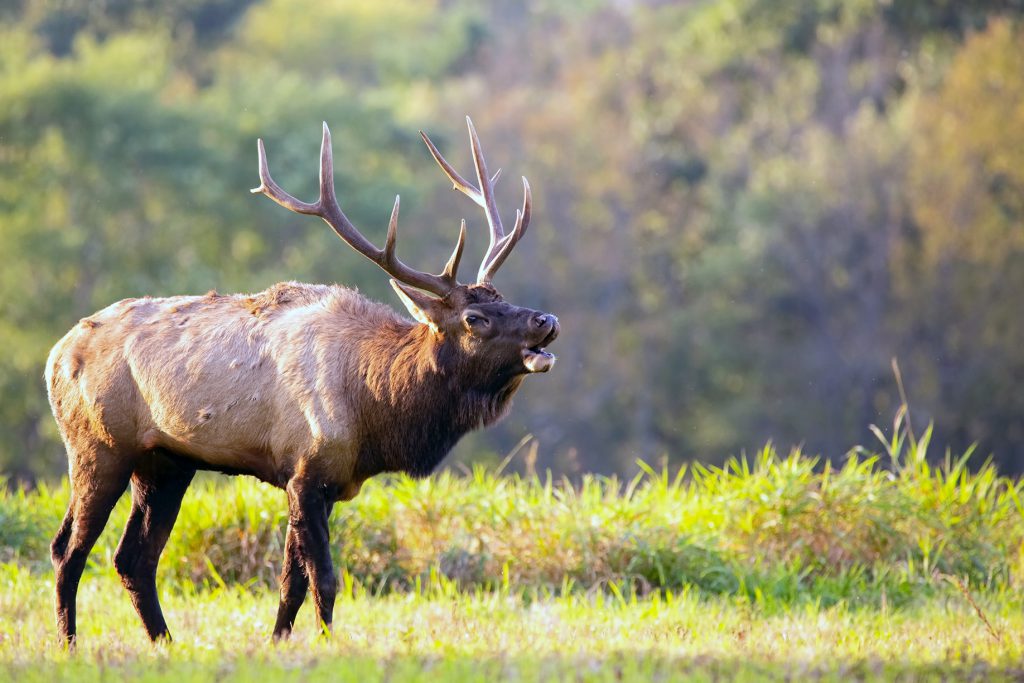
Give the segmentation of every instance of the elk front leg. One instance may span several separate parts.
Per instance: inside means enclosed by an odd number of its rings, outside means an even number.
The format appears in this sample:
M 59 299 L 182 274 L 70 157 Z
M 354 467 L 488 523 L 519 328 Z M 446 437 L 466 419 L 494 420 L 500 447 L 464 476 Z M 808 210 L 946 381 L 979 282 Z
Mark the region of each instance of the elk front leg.
M 289 505 L 289 530 L 286 545 L 285 563 L 282 575 L 282 598 L 274 634 L 279 637 L 287 634 L 304 597 L 306 585 L 311 585 L 317 620 L 325 634 L 330 633 L 337 590 L 337 582 L 330 554 L 328 520 L 334 501 L 327 496 L 324 487 L 297 478 L 288 483 L 287 489 Z
M 183 497 L 195 473 L 196 469 L 173 459 L 161 452 L 152 452 L 144 456 L 132 475 L 132 506 L 124 533 L 113 557 L 113 563 L 125 586 L 150 638 L 155 641 L 161 638 L 172 640 L 159 603 L 156 580 L 158 562 L 177 518 Z
M 297 614 L 305 598 L 309 585 L 309 581 L 300 552 L 301 542 L 297 528 L 289 523 L 286 540 L 284 562 L 280 579 L 280 603 L 273 635 L 275 640 L 287 638 L 291 632 Z

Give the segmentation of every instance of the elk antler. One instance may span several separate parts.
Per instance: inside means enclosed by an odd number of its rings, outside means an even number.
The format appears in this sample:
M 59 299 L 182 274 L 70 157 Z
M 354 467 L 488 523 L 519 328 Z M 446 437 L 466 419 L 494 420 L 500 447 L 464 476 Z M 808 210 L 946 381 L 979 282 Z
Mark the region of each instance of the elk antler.
M 318 200 L 314 203 L 302 202 L 284 191 L 270 176 L 263 140 L 258 139 L 260 186 L 250 192 L 264 194 L 280 205 L 294 212 L 322 217 L 344 241 L 399 281 L 442 297 L 459 284 L 456 279 L 456 274 L 463 251 L 465 238 L 465 221 L 461 226 L 459 238 L 454 250 L 441 274 L 433 275 L 415 270 L 407 266 L 396 257 L 397 226 L 399 211 L 399 196 L 396 197 L 389 224 L 384 249 L 379 249 L 362 235 L 347 218 L 336 200 L 333 176 L 333 159 L 330 132 L 324 121 L 320 161 L 320 188 Z
M 466 118 L 479 188 L 464 179 L 444 158 L 423 130 L 419 132 L 435 160 L 453 183 L 453 188 L 465 194 L 484 209 L 489 227 L 490 241 L 488 249 L 481 263 L 477 278 L 478 283 L 489 283 L 498 269 L 524 234 L 530 221 L 532 202 L 531 191 L 527 179 L 523 176 L 524 198 L 521 210 L 517 209 L 516 222 L 512 232 L 505 234 L 494 196 L 494 186 L 501 172 L 500 168 L 493 176 L 489 176 L 478 136 L 470 118 Z

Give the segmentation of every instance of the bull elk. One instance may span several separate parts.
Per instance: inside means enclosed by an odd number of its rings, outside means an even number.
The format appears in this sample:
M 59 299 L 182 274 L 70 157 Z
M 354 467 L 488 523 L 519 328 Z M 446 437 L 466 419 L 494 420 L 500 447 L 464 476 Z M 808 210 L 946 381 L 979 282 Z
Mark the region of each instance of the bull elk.
M 526 374 L 549 371 L 556 359 L 544 349 L 560 332 L 556 316 L 506 303 L 490 281 L 527 230 L 531 215 L 531 188 L 523 177 L 524 199 L 511 232 L 505 232 L 495 201 L 494 188 L 473 123 L 467 119 L 477 185 L 464 179 L 421 131 L 424 142 L 455 188 L 484 209 L 491 240 L 473 285 L 456 280 L 466 234 L 464 220 L 454 250 L 439 275 L 413 270 L 395 256 L 399 202 L 396 197 L 383 249 L 372 244 L 350 222 L 335 199 L 330 131 L 324 123 L 320 162 L 319 200 L 307 204 L 286 193 L 271 177 L 262 140 L 258 141 L 260 186 L 255 189 L 289 210 L 322 218 L 344 241 L 393 277 L 390 282 L 415 323 L 345 287 L 286 282 L 253 295 L 218 295 L 125 299 L 83 319 L 55 345 L 45 366 L 49 400 L 68 453 L 71 496 L 68 510 L 50 547 L 55 574 L 57 627 L 63 643 L 73 644 L 76 633 L 76 594 L 87 557 L 117 500 L 131 483 L 132 507 L 112 561 L 151 639 L 170 638 L 156 592 L 157 563 L 176 519 L 184 493 L 198 469 L 252 475 L 287 492 L 289 515 L 274 638 L 287 637 L 310 586 L 319 623 L 330 630 L 337 583 L 329 551 L 328 519 L 334 503 L 353 499 L 366 479 L 385 471 L 427 476 L 465 433 L 501 419 Z

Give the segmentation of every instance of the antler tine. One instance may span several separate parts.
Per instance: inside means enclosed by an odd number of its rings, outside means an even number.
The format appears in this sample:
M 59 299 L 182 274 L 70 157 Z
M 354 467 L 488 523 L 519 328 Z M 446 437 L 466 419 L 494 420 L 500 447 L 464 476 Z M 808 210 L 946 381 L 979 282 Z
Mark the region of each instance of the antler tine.
M 397 228 L 400 205 L 400 196 L 396 195 L 388 227 L 383 253 L 385 261 L 390 262 L 395 259 L 395 253 L 397 242 Z
M 318 215 L 319 203 L 310 203 L 302 202 L 286 192 L 272 179 L 269 170 L 263 140 L 258 138 L 259 172 L 261 183 L 259 187 L 251 189 L 250 192 L 256 194 L 264 194 L 280 205 L 295 212 L 308 215 Z
M 337 203 L 335 192 L 333 169 L 333 151 L 330 131 L 325 121 L 321 123 L 323 130 L 320 154 L 319 185 L 319 204 L 322 209 L 328 209 L 337 208 L 340 214 L 340 208 Z M 343 221 L 348 222 L 347 217 Z
M 485 206 L 483 196 L 478 188 L 462 177 L 443 156 L 424 131 L 420 130 L 420 134 L 428 148 L 432 156 L 451 181 L 453 185 L 453 189 L 460 191 L 471 199 L 481 207 Z
M 349 220 L 337 202 L 333 178 L 333 157 L 330 130 L 324 121 L 320 158 L 320 195 L 316 203 L 302 202 L 283 190 L 270 176 L 263 140 L 258 140 L 260 185 L 251 192 L 264 194 L 283 207 L 302 214 L 319 216 L 349 245 L 372 261 L 399 281 L 443 297 L 458 284 L 455 273 L 464 243 L 464 229 L 460 237 L 455 252 L 441 275 L 434 275 L 415 270 L 402 263 L 395 254 L 400 199 L 397 195 L 391 215 L 384 249 L 379 249 L 363 236 Z
M 459 237 L 455 249 L 446 264 L 441 277 L 450 277 L 454 282 L 464 249 L 466 230 L 466 223 L 464 219 L 461 222 Z
M 441 154 L 425 132 L 421 130 L 420 134 L 434 159 L 453 183 L 453 189 L 464 193 L 480 206 L 484 207 L 484 200 L 480 190 L 463 178 Z M 491 185 L 495 186 L 502 172 L 500 167 L 491 177 Z
M 497 207 L 494 195 L 494 186 L 502 173 L 500 167 L 493 175 L 489 176 L 480 141 L 471 119 L 468 115 L 466 118 L 474 164 L 479 188 L 462 177 L 443 156 L 427 135 L 422 130 L 420 133 L 432 156 L 452 183 L 453 188 L 463 193 L 484 209 L 489 229 L 489 246 L 478 271 L 478 283 L 488 283 L 516 244 L 525 232 L 529 222 L 532 203 L 528 181 L 523 177 L 524 189 L 524 199 L 523 208 L 517 212 L 516 224 L 512 232 L 506 235 Z
M 490 241 L 487 255 L 490 257 L 499 241 L 506 235 L 499 214 L 494 196 L 493 188 L 477 133 L 471 119 L 467 115 L 466 120 L 469 133 L 474 164 L 484 201 L 483 205 L 490 230 Z M 485 257 L 485 262 L 489 259 Z
M 529 183 L 526 178 L 522 177 L 524 189 L 524 198 L 522 208 L 516 211 L 516 222 L 512 231 L 496 245 L 495 249 L 488 252 L 479 269 L 477 279 L 478 283 L 488 283 L 492 280 L 493 276 L 500 267 L 527 230 L 530 221 L 532 210 L 532 195 Z

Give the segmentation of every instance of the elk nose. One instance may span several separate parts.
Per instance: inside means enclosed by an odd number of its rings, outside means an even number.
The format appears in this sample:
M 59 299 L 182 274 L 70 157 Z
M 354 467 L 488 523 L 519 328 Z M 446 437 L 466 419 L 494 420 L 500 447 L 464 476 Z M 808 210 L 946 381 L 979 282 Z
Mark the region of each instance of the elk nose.
M 539 314 L 534 317 L 533 321 L 537 328 L 542 328 L 548 325 L 552 320 L 553 316 L 545 314 Z

